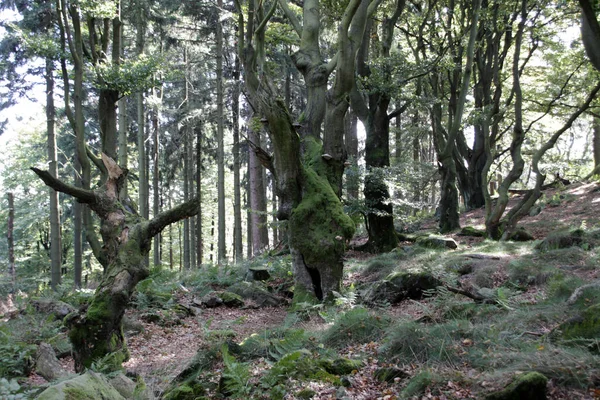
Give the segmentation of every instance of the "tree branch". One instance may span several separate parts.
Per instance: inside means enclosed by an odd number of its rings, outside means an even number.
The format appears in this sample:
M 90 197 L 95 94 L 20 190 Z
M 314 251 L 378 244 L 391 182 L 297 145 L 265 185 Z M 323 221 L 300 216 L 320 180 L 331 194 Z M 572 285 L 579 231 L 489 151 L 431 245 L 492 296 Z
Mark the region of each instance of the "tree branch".
M 200 201 L 197 197 L 187 202 L 181 204 L 167 211 L 161 213 L 149 221 L 144 233 L 144 237 L 148 240 L 158 234 L 169 225 L 186 218 L 194 216 L 198 213 L 199 209 Z
M 55 190 L 75 197 L 80 203 L 93 204 L 98 201 L 97 195 L 92 191 L 67 184 L 54 177 L 47 171 L 45 171 L 32 167 L 31 170 L 48 186 Z
M 289 7 L 288 2 L 285 0 L 278 0 L 278 1 L 286 16 L 289 20 L 298 36 L 301 37 L 302 33 L 302 28 L 298 20 L 294 14 Z

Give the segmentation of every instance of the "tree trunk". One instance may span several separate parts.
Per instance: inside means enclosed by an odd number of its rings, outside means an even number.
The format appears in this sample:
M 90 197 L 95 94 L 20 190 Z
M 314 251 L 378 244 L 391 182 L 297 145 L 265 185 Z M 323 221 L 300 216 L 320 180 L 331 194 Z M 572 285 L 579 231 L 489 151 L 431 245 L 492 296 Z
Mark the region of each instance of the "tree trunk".
M 252 234 L 252 252 L 253 256 L 260 255 L 268 246 L 267 210 L 265 186 L 263 171 L 262 166 L 256 152 L 252 150 L 253 146 L 249 146 L 250 192 L 251 224 Z M 249 127 L 248 135 L 251 142 L 256 146 L 260 148 L 261 141 L 260 134 L 255 128 Z
M 600 117 L 593 117 L 593 148 L 594 166 L 594 170 L 600 169 Z
M 347 172 L 346 183 L 346 191 L 348 200 L 357 200 L 359 197 L 360 181 L 358 175 L 358 160 L 359 156 L 358 149 L 357 127 L 358 119 L 355 113 L 352 112 L 347 114 L 346 119 L 345 139 L 346 149 L 351 166 L 351 169 L 346 171 Z M 347 175 L 349 170 L 351 172 L 351 176 Z
M 16 271 L 14 249 L 14 196 L 12 192 L 7 193 L 8 207 L 7 235 L 8 247 L 8 270 L 12 280 L 13 291 L 16 287 Z
M 108 174 L 104 187 L 94 191 L 66 184 L 53 177 L 49 172 L 31 168 L 48 186 L 74 197 L 79 201 L 88 205 L 100 217 L 103 242 L 101 259 L 106 262 L 106 272 L 88 308 L 70 316 L 66 323 L 69 329 L 69 337 L 73 345 L 75 368 L 77 372 L 90 367 L 94 361 L 107 356 L 106 362 L 110 362 L 116 368 L 129 357 L 124 339 L 121 323 L 125 309 L 138 282 L 148 276 L 149 272 L 145 259 L 150 250 L 152 238 L 170 224 L 194 215 L 197 211 L 198 201 L 194 199 L 166 212 L 159 214 L 149 221 L 137 214 L 129 211 L 130 207 L 126 207 L 127 200 L 119 198 L 120 188 L 126 181 L 127 170 L 123 170 L 110 158 L 103 154 L 102 158 Z
M 220 20 L 220 16 L 223 4 L 222 0 L 217 0 L 216 46 L 216 66 L 217 108 L 217 144 L 218 148 L 217 153 L 218 162 L 217 160 L 218 175 L 217 179 L 218 189 L 218 262 L 222 263 L 227 261 L 226 243 L 226 231 L 225 188 L 224 142 L 224 119 L 223 94 L 223 28 Z
M 240 64 L 239 57 L 235 54 L 235 60 L 233 76 L 234 80 L 232 94 L 232 101 L 233 149 L 233 173 L 234 199 L 234 256 L 236 264 L 244 259 L 243 249 L 242 228 L 241 203 L 240 170 L 240 143 L 239 120 L 240 72 Z
M 58 194 L 55 190 L 50 188 L 49 190 L 50 202 L 50 248 L 51 270 L 51 286 L 54 291 L 61 283 L 61 263 L 62 250 L 60 220 L 60 214 L 58 198 Z M 57 157 L 57 148 L 55 130 L 54 80 L 54 63 L 52 59 L 46 57 L 46 67 L 45 71 L 46 87 L 46 110 L 47 124 L 48 146 L 49 172 L 53 177 L 57 178 L 58 174 Z
M 203 225 L 202 210 L 202 125 L 199 126 L 195 126 L 196 136 L 196 196 L 199 202 L 199 209 L 196 218 L 196 240 L 195 244 L 196 248 L 196 258 L 198 266 L 202 266 L 204 253 L 203 250 L 203 236 L 202 229 Z
M 153 216 L 159 215 L 160 210 L 160 190 L 159 183 L 160 179 L 159 156 L 159 149 L 160 145 L 159 138 L 159 108 L 156 104 L 153 109 L 152 118 L 153 140 L 153 152 L 152 156 L 153 166 L 152 182 L 153 194 Z M 161 235 L 157 234 L 154 238 L 153 243 L 153 263 L 155 269 L 161 269 Z

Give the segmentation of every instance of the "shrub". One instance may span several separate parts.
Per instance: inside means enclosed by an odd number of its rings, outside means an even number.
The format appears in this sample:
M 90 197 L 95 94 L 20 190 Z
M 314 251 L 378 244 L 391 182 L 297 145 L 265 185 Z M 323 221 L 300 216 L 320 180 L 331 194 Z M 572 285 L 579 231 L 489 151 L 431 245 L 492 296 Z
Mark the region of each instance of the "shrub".
M 340 348 L 352 343 L 367 343 L 371 341 L 375 341 L 382 337 L 385 330 L 390 324 L 391 321 L 389 317 L 374 314 L 363 308 L 358 307 L 350 310 L 342 314 L 335 320 L 334 325 L 329 328 L 323 335 L 321 340 L 325 345 Z

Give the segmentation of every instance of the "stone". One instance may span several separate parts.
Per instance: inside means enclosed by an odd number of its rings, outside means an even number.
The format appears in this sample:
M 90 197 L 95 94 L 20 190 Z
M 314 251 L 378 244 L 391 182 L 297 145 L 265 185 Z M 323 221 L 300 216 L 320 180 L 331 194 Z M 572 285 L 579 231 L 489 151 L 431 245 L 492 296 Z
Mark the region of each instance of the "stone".
M 518 229 L 511 235 L 510 240 L 519 242 L 530 241 L 536 240 L 535 239 L 531 233 L 521 226 L 519 229 Z
M 84 374 L 71 379 L 63 381 L 46 389 L 35 398 L 38 400 L 66 400 L 75 399 L 98 400 L 126 400 L 109 382 L 103 375 L 89 370 Z
M 471 226 L 467 226 L 462 228 L 459 234 L 459 235 L 463 236 L 478 237 L 484 237 L 487 235 L 486 234 L 485 230 L 483 230 L 477 229 Z
M 144 332 L 145 329 L 142 323 L 137 319 L 132 318 L 127 315 L 124 315 L 122 321 L 122 325 L 124 333 L 129 336 L 134 336 Z
M 68 373 L 63 368 L 59 362 L 57 357 L 51 345 L 47 343 L 42 342 L 38 348 L 36 356 L 35 368 L 37 373 L 49 382 L 66 376 Z
M 239 308 L 244 306 L 244 301 L 240 295 L 230 292 L 227 291 L 220 293 L 219 296 L 225 306 L 233 308 Z
M 374 378 L 382 382 L 394 383 L 396 379 L 403 379 L 408 378 L 409 374 L 403 370 L 397 367 L 383 367 L 377 369 L 374 373 Z
M 441 285 L 441 282 L 430 273 L 422 271 L 420 272 L 400 272 L 391 274 L 383 280 L 375 282 L 369 286 L 366 290 L 361 293 L 364 300 L 368 303 L 384 303 L 395 304 L 407 299 L 422 299 L 423 291 L 433 289 Z
M 69 314 L 75 311 L 75 308 L 69 304 L 59 300 L 51 299 L 36 299 L 32 300 L 31 304 L 36 311 L 45 314 L 53 314 L 56 318 L 61 320 Z
M 51 345 L 56 354 L 56 357 L 59 359 L 70 356 L 72 353 L 72 346 L 70 341 L 66 333 L 60 333 L 47 340 L 47 343 Z
M 123 374 L 124 373 L 119 373 L 119 374 L 111 378 L 109 382 L 123 397 L 129 399 L 134 397 L 136 387 L 136 383 L 128 377 Z
M 546 400 L 547 384 L 548 379 L 543 375 L 537 372 L 530 372 L 517 375 L 515 378 L 508 386 L 501 390 L 490 394 L 485 397 L 485 400 Z
M 446 248 L 449 249 L 457 249 L 458 245 L 455 240 L 451 238 L 432 236 L 425 237 L 421 237 L 417 240 L 417 244 L 418 244 L 424 247 L 442 249 Z
M 266 268 L 262 267 L 249 267 L 248 271 L 248 275 L 250 279 L 250 280 L 259 281 L 265 281 L 269 279 L 270 278 L 270 274 L 268 270 Z
M 239 282 L 229 287 L 228 291 L 239 295 L 246 300 L 250 300 L 258 307 L 276 307 L 288 302 L 286 300 L 269 292 L 265 285 L 260 282 L 254 281 L 252 282 Z

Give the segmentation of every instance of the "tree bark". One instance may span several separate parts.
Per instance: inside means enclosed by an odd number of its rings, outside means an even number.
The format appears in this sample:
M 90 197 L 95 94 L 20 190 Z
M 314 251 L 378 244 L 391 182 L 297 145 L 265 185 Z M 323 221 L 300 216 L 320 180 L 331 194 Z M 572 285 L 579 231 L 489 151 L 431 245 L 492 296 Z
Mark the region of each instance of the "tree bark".
M 592 64 L 596 69 L 600 71 L 600 25 L 596 16 L 598 9 L 597 2 L 588 0 L 578 0 L 582 10 L 581 26 L 582 38 L 586 53 Z
M 226 244 L 226 236 L 225 183 L 224 146 L 224 118 L 223 95 L 223 29 L 220 19 L 221 10 L 223 5 L 222 0 L 217 0 L 216 46 L 216 73 L 217 103 L 217 162 L 218 208 L 218 257 L 217 259 L 219 263 L 226 263 L 227 259 Z
M 16 271 L 14 249 L 14 214 L 15 209 L 14 202 L 14 196 L 12 192 L 7 193 L 8 209 L 7 233 L 8 251 L 8 268 L 9 274 L 11 278 L 13 289 L 16 289 Z
M 145 259 L 150 251 L 152 238 L 170 224 L 197 214 L 198 200 L 194 199 L 170 210 L 157 215 L 150 222 L 133 211 L 126 200 L 119 198 L 120 188 L 126 181 L 127 170 L 121 168 L 110 158 L 103 154 L 103 162 L 107 170 L 107 178 L 103 187 L 97 190 L 82 189 L 62 182 L 55 178 L 49 172 L 31 168 L 44 183 L 54 189 L 75 197 L 79 201 L 88 205 L 100 219 L 103 242 L 101 258 L 106 263 L 106 272 L 88 308 L 70 316 L 66 322 L 74 352 L 75 368 L 78 372 L 90 367 L 95 360 L 108 356 L 105 361 L 113 363 L 116 368 L 129 357 L 122 331 L 121 322 L 125 309 L 138 282 L 148 276 L 149 272 Z
M 253 146 L 249 146 L 249 166 L 250 172 L 249 176 L 250 184 L 250 199 L 252 239 L 252 256 L 260 255 L 269 245 L 268 237 L 267 216 L 267 210 L 265 185 L 262 166 L 257 154 L 253 150 Z M 260 134 L 255 127 L 250 126 L 248 132 L 248 138 L 254 145 L 260 148 L 261 140 Z
M 598 170 L 600 167 L 600 117 L 593 117 L 593 148 L 594 166 L 594 170 Z
M 243 249 L 242 228 L 241 201 L 240 172 L 240 143 L 239 120 L 240 106 L 239 108 L 240 85 L 240 65 L 239 56 L 235 54 L 235 60 L 233 76 L 234 79 L 232 91 L 232 103 L 233 147 L 233 175 L 234 197 L 234 256 L 236 264 L 244 259 Z
M 62 250 L 60 220 L 60 214 L 58 198 L 58 193 L 54 190 L 49 188 L 50 206 L 50 248 L 51 270 L 51 286 L 54 291 L 61 283 Z M 45 74 L 46 86 L 46 107 L 48 146 L 49 171 L 55 178 L 58 176 L 57 153 L 57 149 L 55 129 L 54 79 L 54 62 L 51 58 L 46 58 Z

